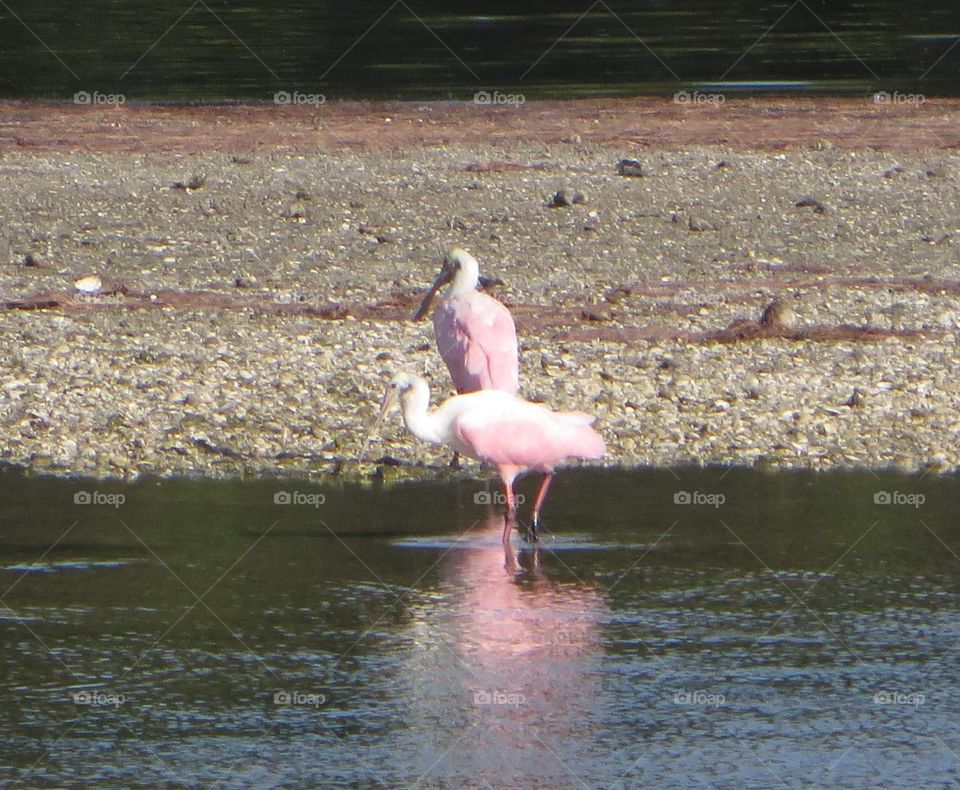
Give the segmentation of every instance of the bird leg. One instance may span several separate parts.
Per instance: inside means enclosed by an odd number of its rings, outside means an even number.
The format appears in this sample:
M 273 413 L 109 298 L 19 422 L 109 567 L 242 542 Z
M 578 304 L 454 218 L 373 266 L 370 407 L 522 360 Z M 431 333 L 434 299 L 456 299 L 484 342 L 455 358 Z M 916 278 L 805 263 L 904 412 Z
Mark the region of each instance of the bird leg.
M 540 513 L 542 505 L 547 493 L 552 477 L 552 473 L 546 473 L 542 481 L 533 507 L 531 524 L 528 533 L 528 542 L 537 542 L 540 525 Z
M 512 484 L 504 480 L 504 486 L 507 505 L 505 516 L 505 521 L 504 530 L 502 538 L 502 543 L 508 543 L 513 528 L 516 524 L 516 503 L 512 488 Z
M 460 461 L 460 457 L 459 452 L 455 451 L 448 467 L 455 470 L 460 470 L 462 467 Z

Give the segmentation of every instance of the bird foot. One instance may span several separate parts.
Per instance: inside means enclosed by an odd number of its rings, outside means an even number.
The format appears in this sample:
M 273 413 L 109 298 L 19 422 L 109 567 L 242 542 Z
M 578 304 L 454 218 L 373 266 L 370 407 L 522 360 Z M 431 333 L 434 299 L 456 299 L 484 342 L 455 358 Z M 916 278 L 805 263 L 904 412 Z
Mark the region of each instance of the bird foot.
M 525 541 L 528 543 L 539 543 L 539 537 L 540 523 L 539 514 L 535 514 L 533 518 L 526 528 L 525 533 Z

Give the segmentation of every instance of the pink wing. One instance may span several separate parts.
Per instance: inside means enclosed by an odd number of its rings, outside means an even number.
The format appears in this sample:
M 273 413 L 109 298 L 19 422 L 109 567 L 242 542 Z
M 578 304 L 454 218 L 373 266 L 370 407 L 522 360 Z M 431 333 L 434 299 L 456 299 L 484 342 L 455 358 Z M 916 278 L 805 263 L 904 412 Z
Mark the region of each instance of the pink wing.
M 602 457 L 605 451 L 605 444 L 602 438 L 584 419 L 589 417 L 580 413 L 555 413 L 546 408 L 518 400 L 516 408 L 498 415 L 486 413 L 468 412 L 455 420 L 454 429 L 459 440 L 471 450 L 471 455 L 495 464 L 535 468 L 551 468 L 568 458 L 596 459 Z M 574 415 L 578 418 L 574 420 L 568 418 Z
M 514 321 L 507 308 L 495 299 L 479 292 L 475 292 L 441 301 L 434 312 L 434 329 L 439 351 L 460 394 L 485 389 L 496 389 L 515 394 L 519 391 L 518 345 Z

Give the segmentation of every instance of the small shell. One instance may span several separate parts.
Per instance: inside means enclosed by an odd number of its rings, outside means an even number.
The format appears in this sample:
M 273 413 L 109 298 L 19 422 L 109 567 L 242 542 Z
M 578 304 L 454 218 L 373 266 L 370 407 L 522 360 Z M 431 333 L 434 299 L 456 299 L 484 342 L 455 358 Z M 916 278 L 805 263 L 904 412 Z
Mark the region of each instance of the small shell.
M 74 285 L 77 290 L 83 293 L 90 294 L 96 294 L 102 289 L 102 281 L 99 275 L 93 275 L 89 275 L 79 278 L 74 281 Z

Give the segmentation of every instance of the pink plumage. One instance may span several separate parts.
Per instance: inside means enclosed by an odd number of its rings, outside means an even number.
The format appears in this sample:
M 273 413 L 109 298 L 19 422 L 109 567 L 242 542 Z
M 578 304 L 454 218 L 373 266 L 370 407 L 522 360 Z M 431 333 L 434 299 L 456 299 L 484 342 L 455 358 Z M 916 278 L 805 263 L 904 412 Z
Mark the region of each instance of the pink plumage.
M 456 418 L 452 425 L 457 438 L 463 445 L 461 452 L 492 464 L 548 472 L 569 458 L 593 459 L 601 458 L 606 450 L 603 439 L 591 426 L 593 419 L 588 415 L 577 412 L 554 412 L 544 407 L 515 398 L 502 413 L 486 413 L 482 411 L 468 411 Z
M 458 393 L 463 394 L 480 390 L 495 389 L 514 394 L 519 393 L 519 372 L 518 345 L 515 324 L 507 308 L 497 300 L 477 290 L 480 279 L 479 265 L 474 257 L 463 249 L 454 249 L 445 257 L 441 270 L 415 315 L 414 320 L 424 317 L 438 289 L 449 284 L 447 292 L 438 302 L 433 318 L 434 332 L 439 352 L 446 365 Z
M 475 291 L 441 300 L 434 312 L 434 330 L 439 352 L 447 367 L 458 393 L 466 393 L 484 389 L 496 389 L 515 394 L 519 391 L 518 343 L 514 321 L 507 308 L 497 300 L 481 292 Z

